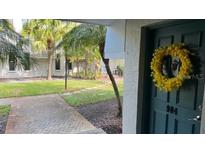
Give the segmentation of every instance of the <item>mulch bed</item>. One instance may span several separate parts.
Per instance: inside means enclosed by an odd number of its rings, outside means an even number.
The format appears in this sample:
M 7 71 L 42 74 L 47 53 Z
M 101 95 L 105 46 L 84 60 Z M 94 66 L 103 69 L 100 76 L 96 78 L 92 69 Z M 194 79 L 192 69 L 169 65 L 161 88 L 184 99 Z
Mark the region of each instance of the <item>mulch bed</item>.
M 1 115 L 0 116 L 0 134 L 4 134 L 6 129 L 7 119 L 8 121 L 8 115 L 3 115 L 5 116 Z
M 81 113 L 86 119 L 92 123 L 95 127 L 103 129 L 107 134 L 121 134 L 122 132 L 122 119 L 121 117 L 117 117 L 117 113 L 118 111 L 116 99 L 112 99 L 107 101 L 101 102 L 94 104 L 85 105 L 77 107 L 75 107 L 79 113 Z

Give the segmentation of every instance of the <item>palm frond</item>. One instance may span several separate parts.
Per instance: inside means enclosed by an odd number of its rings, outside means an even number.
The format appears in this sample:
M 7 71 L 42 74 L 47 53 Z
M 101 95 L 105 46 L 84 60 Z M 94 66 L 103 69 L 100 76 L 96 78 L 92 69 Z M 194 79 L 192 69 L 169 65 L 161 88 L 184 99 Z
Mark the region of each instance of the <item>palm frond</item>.
M 5 19 L 1 19 L 0 22 L 0 62 L 4 63 L 6 59 L 7 59 L 9 55 L 13 55 L 16 59 L 16 65 L 21 66 L 22 66 L 26 65 L 27 61 L 25 57 L 26 53 L 29 52 L 28 47 L 28 41 L 24 39 L 21 35 L 17 33 L 13 30 L 11 25 L 9 21 Z

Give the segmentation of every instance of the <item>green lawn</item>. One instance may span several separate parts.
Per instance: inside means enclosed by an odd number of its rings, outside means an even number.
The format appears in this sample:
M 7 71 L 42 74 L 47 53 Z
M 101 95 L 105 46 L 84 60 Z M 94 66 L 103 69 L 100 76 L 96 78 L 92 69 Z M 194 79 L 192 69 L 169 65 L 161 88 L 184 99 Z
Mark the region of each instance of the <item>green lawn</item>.
M 54 80 L 50 81 L 38 81 L 19 83 L 0 83 L 0 98 L 11 97 L 23 96 L 40 95 L 44 94 L 61 93 L 65 92 L 64 87 L 64 81 L 62 80 Z M 103 81 L 91 80 L 68 80 L 68 91 L 74 91 L 79 90 L 84 88 L 93 87 L 98 86 L 96 85 L 104 84 L 104 82 Z
M 64 96 L 65 101 L 69 104 L 73 106 L 85 105 L 86 104 L 97 103 L 97 102 L 111 99 L 115 97 L 115 95 L 111 84 L 109 84 L 97 89 L 85 91 L 83 92 L 72 94 L 73 95 Z M 122 96 L 123 90 L 123 85 L 122 81 L 118 83 L 118 87 L 120 92 L 121 97 Z
M 10 111 L 11 106 L 9 105 L 0 105 L 0 116 L 2 116 L 7 115 Z

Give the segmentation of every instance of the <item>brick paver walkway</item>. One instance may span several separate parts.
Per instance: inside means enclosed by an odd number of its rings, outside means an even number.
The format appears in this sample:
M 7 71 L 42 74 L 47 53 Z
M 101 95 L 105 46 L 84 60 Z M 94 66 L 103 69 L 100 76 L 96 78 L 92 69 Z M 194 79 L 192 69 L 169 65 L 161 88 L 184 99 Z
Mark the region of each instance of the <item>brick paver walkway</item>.
M 45 133 L 47 134 L 72 133 L 91 134 L 104 133 L 104 131 L 96 128 L 89 122 L 79 113 L 73 108 L 66 104 L 62 98 L 59 95 L 56 94 L 52 95 L 48 95 L 34 96 L 14 98 L 0 99 L 0 104 L 11 104 L 12 108 L 9 116 L 6 129 L 6 133 L 25 134 L 32 134 L 30 133 L 39 134 Z

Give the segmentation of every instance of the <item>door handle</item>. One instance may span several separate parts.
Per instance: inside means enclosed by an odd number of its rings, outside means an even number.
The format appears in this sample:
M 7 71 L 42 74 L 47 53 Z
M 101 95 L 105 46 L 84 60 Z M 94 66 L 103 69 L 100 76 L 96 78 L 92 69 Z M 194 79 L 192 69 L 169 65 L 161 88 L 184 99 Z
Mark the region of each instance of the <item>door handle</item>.
M 187 120 L 199 121 L 201 120 L 201 116 L 199 115 L 194 118 L 189 119 Z

